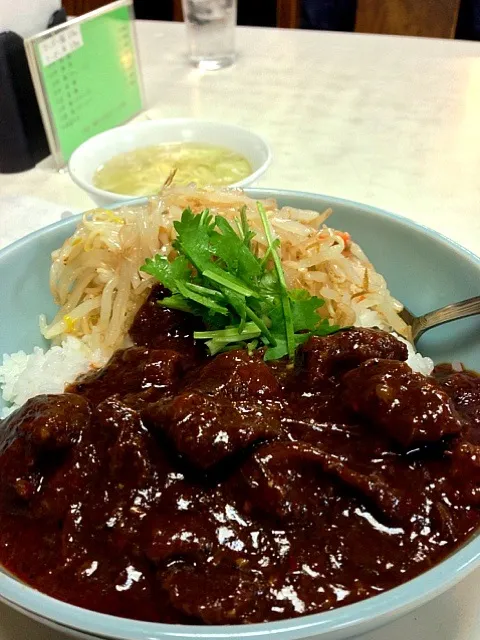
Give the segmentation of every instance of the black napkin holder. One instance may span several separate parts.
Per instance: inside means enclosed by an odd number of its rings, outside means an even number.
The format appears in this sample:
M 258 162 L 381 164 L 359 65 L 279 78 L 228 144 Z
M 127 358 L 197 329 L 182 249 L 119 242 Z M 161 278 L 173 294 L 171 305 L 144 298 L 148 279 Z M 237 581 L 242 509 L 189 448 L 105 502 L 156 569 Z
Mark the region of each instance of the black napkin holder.
M 50 151 L 37 100 L 26 56 L 23 39 L 15 33 L 8 31 L 0 33 L 0 173 L 13 173 L 25 171 L 32 168 L 40 161 L 49 155 Z M 62 9 L 53 14 L 48 24 L 48 28 L 66 22 L 66 12 Z

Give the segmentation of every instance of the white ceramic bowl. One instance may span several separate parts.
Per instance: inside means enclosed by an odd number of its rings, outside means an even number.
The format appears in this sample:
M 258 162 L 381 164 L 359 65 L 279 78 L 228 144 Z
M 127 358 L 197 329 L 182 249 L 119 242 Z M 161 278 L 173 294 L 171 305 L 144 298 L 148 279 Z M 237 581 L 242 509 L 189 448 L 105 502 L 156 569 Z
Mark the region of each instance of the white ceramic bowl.
M 129 201 L 136 196 L 115 193 L 97 188 L 93 184 L 93 176 L 98 167 L 118 154 L 139 148 L 162 143 L 191 142 L 207 143 L 227 147 L 245 156 L 252 167 L 252 173 L 244 179 L 230 186 L 235 187 L 245 187 L 254 183 L 267 169 L 272 159 L 272 153 L 265 140 L 253 132 L 235 125 L 187 118 L 174 119 L 154 120 L 126 125 L 106 131 L 91 138 L 84 143 L 72 154 L 68 166 L 72 180 L 90 195 L 96 204 L 103 206 Z

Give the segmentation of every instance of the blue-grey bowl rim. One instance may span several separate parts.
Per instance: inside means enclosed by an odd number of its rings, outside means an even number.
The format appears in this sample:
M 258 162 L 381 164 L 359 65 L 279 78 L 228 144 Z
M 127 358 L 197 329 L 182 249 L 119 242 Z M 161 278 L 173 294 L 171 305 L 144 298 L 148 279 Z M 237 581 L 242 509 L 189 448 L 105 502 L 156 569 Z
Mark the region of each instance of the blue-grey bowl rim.
M 130 620 L 88 610 L 57 600 L 34 589 L 5 574 L 0 572 L 0 599 L 18 610 L 29 612 L 46 621 L 51 621 L 68 629 L 90 634 L 96 637 L 126 640 L 164 640 L 174 638 L 208 638 L 236 640 L 242 638 L 260 638 L 272 635 L 285 640 L 292 640 L 322 633 L 352 629 L 376 618 L 382 619 L 382 624 L 388 622 L 388 615 L 400 611 L 405 614 L 447 590 L 480 565 L 480 536 L 476 535 L 442 562 L 415 578 L 397 587 L 362 601 L 329 611 L 281 621 L 246 625 L 214 626 L 174 625 Z M 402 216 L 368 205 L 326 195 L 290 190 L 259 188 L 244 189 L 249 196 L 261 198 L 272 197 L 276 198 L 291 197 L 322 199 L 333 205 L 343 205 L 388 218 L 428 236 L 435 242 L 447 245 L 450 249 L 474 262 L 480 270 L 480 257 L 438 232 Z M 83 214 L 78 214 L 35 231 L 0 250 L 0 259 L 52 230 L 70 226 L 80 219 Z M 144 202 L 146 198 L 138 198 L 114 206 L 122 206 Z

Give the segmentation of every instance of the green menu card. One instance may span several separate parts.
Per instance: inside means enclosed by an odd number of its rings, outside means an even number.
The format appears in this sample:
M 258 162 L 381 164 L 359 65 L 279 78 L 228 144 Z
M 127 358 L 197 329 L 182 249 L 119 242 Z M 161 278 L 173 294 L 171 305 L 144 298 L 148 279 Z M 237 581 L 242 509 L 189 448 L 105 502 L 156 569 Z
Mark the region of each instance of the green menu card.
M 124 123 L 142 110 L 142 88 L 134 33 L 132 0 L 119 0 L 104 7 L 26 40 L 25 44 L 34 83 L 52 153 L 59 167 L 63 166 L 77 147 L 93 135 Z

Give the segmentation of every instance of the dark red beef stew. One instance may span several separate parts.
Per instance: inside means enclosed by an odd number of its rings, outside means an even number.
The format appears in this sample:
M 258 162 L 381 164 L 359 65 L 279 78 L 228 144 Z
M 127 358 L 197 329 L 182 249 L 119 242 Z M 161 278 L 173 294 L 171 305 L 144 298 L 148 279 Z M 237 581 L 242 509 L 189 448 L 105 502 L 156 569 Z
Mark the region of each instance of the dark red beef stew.
M 327 337 L 312 337 L 299 351 L 294 366 L 282 361 L 265 364 L 260 353 L 235 350 L 209 359 L 192 338 L 193 318 L 156 305 L 155 292 L 138 313 L 130 333 L 135 346 L 117 352 L 103 370 L 84 376 L 63 395 L 35 397 L 2 423 L 0 430 L 0 563 L 25 582 L 54 597 L 82 607 L 122 617 L 170 623 L 223 624 L 263 622 L 324 611 L 378 594 L 418 575 L 448 555 L 474 532 L 480 521 L 480 377 L 442 365 L 431 378 L 413 372 L 406 363 L 407 348 L 393 336 L 373 329 L 349 329 Z

